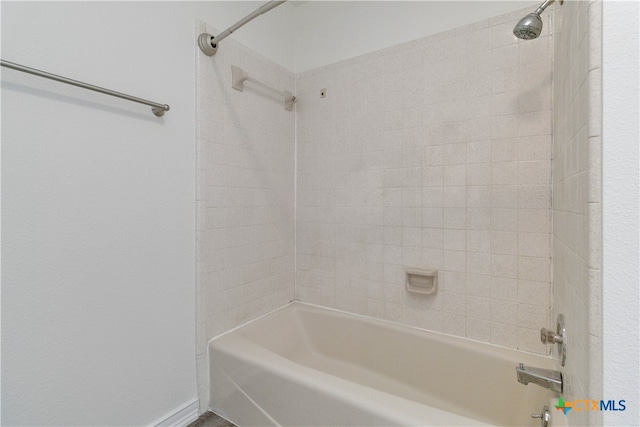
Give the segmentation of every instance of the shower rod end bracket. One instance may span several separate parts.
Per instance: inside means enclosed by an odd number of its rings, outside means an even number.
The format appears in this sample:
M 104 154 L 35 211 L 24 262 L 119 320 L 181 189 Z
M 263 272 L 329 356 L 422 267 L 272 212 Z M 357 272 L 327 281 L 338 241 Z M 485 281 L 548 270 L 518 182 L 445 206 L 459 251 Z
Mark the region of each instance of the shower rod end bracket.
M 205 55 L 210 56 L 214 56 L 217 51 L 217 44 L 213 42 L 214 36 L 207 33 L 201 33 L 198 38 L 198 45 L 200 49 Z

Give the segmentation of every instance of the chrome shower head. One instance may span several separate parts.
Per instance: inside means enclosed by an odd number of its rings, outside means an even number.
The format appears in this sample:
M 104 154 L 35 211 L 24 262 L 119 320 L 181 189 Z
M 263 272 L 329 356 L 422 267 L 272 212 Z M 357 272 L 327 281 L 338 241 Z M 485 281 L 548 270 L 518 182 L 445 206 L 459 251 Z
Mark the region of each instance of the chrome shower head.
M 513 30 L 513 34 L 518 38 L 526 40 L 535 39 L 541 34 L 543 26 L 543 22 L 539 14 L 534 12 L 527 15 L 519 21 Z
M 534 12 L 527 15 L 519 21 L 513 30 L 513 34 L 520 39 L 528 40 L 537 38 L 541 34 L 543 26 L 543 22 L 540 16 L 541 14 L 554 0 L 545 0 Z M 562 4 L 564 0 L 560 0 L 560 4 Z

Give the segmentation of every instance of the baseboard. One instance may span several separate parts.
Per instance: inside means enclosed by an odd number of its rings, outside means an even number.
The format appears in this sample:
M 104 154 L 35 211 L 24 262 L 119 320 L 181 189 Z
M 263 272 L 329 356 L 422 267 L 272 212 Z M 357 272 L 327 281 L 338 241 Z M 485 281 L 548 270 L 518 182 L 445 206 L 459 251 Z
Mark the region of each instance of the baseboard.
M 154 427 L 184 427 L 196 420 L 199 416 L 199 403 L 198 399 L 193 399 L 193 400 L 173 411 L 150 425 Z

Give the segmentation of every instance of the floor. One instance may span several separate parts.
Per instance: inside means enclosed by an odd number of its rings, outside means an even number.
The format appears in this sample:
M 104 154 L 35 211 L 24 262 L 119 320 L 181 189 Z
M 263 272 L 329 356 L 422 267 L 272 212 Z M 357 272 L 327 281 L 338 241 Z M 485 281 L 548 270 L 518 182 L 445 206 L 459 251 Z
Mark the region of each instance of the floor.
M 207 412 L 202 414 L 199 418 L 186 427 L 236 427 L 235 425 L 228 421 L 220 417 L 212 412 Z

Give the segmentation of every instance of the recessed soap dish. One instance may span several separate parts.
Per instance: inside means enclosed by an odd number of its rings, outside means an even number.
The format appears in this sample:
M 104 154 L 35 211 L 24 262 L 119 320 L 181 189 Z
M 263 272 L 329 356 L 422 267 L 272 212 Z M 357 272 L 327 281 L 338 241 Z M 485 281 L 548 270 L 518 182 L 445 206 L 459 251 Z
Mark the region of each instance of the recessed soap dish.
M 431 270 L 412 268 L 408 268 L 406 271 L 406 288 L 408 292 L 425 295 L 428 295 L 437 293 L 437 277 L 438 275 L 437 270 Z

